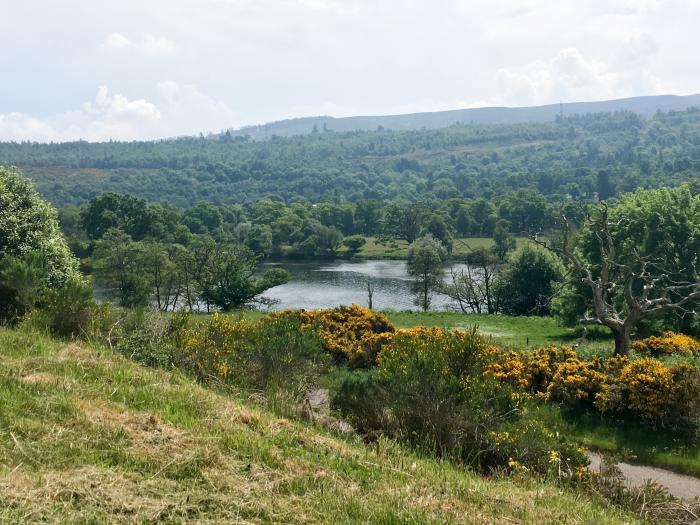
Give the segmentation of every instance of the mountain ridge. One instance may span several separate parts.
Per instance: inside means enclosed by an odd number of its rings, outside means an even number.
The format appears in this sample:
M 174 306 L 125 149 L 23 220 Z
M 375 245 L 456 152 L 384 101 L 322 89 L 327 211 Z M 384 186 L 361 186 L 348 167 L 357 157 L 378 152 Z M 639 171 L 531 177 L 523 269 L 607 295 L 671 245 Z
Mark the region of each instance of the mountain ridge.
M 565 115 L 623 111 L 629 111 L 645 116 L 652 115 L 658 111 L 668 111 L 683 110 L 700 105 L 700 93 L 689 95 L 662 95 L 642 96 L 596 101 L 555 103 L 535 106 L 496 106 L 458 109 L 441 111 L 386 115 L 362 115 L 346 117 L 320 116 L 312 116 L 287 119 L 233 129 L 226 131 L 233 136 L 246 136 L 259 140 L 277 136 L 305 135 L 313 132 L 315 126 L 318 131 L 325 129 L 339 132 L 376 130 L 379 126 L 396 131 L 427 129 L 438 129 L 457 124 L 507 124 L 535 122 L 552 122 L 561 112 Z

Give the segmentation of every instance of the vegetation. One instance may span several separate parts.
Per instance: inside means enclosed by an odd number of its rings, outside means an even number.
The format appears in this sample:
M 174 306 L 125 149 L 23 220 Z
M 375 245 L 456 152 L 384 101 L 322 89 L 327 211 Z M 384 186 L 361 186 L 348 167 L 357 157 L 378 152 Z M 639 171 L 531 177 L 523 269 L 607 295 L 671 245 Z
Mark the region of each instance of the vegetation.
M 700 299 L 700 275 L 697 268 L 697 256 L 700 239 L 700 201 L 687 186 L 675 189 L 663 189 L 631 194 L 609 209 L 607 203 L 602 203 L 596 213 L 588 219 L 575 241 L 575 247 L 570 247 L 570 226 L 565 216 L 562 220 L 562 237 L 560 246 L 552 249 L 564 257 L 573 269 L 568 293 L 559 296 L 559 311 L 569 320 L 584 310 L 582 322 L 600 324 L 609 328 L 614 334 L 616 352 L 621 355 L 628 355 L 632 332 L 641 324 L 662 317 L 667 326 L 685 326 L 686 331 L 695 320 L 694 311 Z M 535 239 L 539 243 L 549 247 L 553 245 Z
M 643 118 L 628 114 L 560 118 L 546 125 L 456 126 L 441 131 L 332 133 L 257 142 L 231 136 L 129 144 L 0 144 L 0 154 L 24 164 L 57 202 L 70 203 L 57 215 L 68 240 L 62 237 L 54 210 L 15 169 L 0 168 L 0 322 L 21 327 L 0 330 L 0 348 L 9 363 L 0 373 L 1 428 L 12 440 L 0 443 L 0 487 L 18 486 L 37 495 L 24 500 L 7 488 L 0 491 L 0 518 L 54 519 L 58 501 L 80 521 L 110 521 L 120 512 L 145 520 L 404 522 L 457 522 L 473 509 L 482 521 L 500 517 L 532 518 L 465 492 L 464 483 L 509 484 L 512 502 L 524 487 L 561 491 L 537 518 L 562 521 L 575 509 L 599 523 L 638 516 L 658 523 L 686 523 L 700 510 L 651 485 L 630 490 L 614 475 L 589 473 L 583 445 L 606 448 L 626 430 L 633 448 L 649 461 L 676 465 L 687 455 L 687 470 L 699 473 L 700 377 L 698 336 L 700 203 L 694 175 L 700 155 L 700 110 Z M 241 310 L 263 302 L 260 294 L 290 278 L 283 270 L 261 271 L 260 262 L 271 257 L 322 259 L 379 255 L 405 258 L 421 313 L 375 312 L 355 305 L 323 310 L 264 313 Z M 110 478 L 133 500 L 136 487 L 153 486 L 156 493 L 126 510 L 89 497 L 79 472 Z M 428 312 L 435 291 L 452 297 L 463 313 Z M 98 304 L 70 249 L 80 256 L 82 267 L 117 305 Z M 77 178 L 46 183 L 56 168 L 78 170 Z M 649 441 L 654 433 L 675 452 L 657 450 Z M 599 325 L 590 330 L 559 326 L 559 321 Z M 575 506 L 558 507 L 574 490 L 581 498 Z M 178 205 L 155 202 L 154 186 L 164 195 Z M 626 193 L 641 185 L 676 186 Z M 143 369 L 116 354 L 168 373 Z M 453 267 L 445 280 L 446 261 L 468 263 Z M 85 169 L 113 172 L 86 178 Z M 275 486 L 276 504 L 263 491 Z M 365 282 L 371 306 L 374 282 Z M 73 342 L 60 344 L 40 332 Z M 396 492 L 399 478 L 409 489 Z
M 41 296 L 60 286 L 77 286 L 81 278 L 78 273 L 78 264 L 65 242 L 58 224 L 55 210 L 38 195 L 31 184 L 16 170 L 0 167 L 0 322 L 14 322 L 27 313 L 41 300 Z
M 183 208 L 204 201 L 222 205 L 249 203 L 268 197 L 290 203 L 301 198 L 316 203 L 326 199 L 363 200 L 480 199 L 503 198 L 515 190 L 526 189 L 541 194 L 540 200 L 565 197 L 592 199 L 595 193 L 604 198 L 639 188 L 670 186 L 695 180 L 698 160 L 700 113 L 696 110 L 662 113 L 646 118 L 631 113 L 597 114 L 566 117 L 555 122 L 493 125 L 458 125 L 438 130 L 343 132 L 330 132 L 258 141 L 227 135 L 148 142 L 90 144 L 82 142 L 60 144 L 0 143 L 0 162 L 24 168 L 45 196 L 57 205 L 80 204 L 106 192 L 129 194 L 155 201 L 165 200 Z M 544 212 L 534 203 L 502 218 L 510 221 L 515 232 L 522 231 L 519 215 L 522 211 Z M 489 213 L 472 216 L 481 228 L 489 222 Z
M 446 251 L 441 242 L 430 234 L 421 237 L 411 244 L 409 248 L 407 268 L 408 274 L 414 278 L 413 288 L 416 294 L 415 304 L 425 311 L 430 308 L 432 292 L 440 287 L 442 283 L 443 267 L 446 257 Z
M 342 438 L 243 400 L 236 392 L 223 393 L 200 386 L 178 372 L 146 369 L 103 348 L 53 340 L 33 331 L 0 329 L 0 352 L 3 362 L 13 364 L 0 370 L 1 430 L 7 438 L 0 442 L 0 519 L 12 522 L 94 522 L 163 520 L 174 524 L 195 521 L 245 521 L 303 523 L 397 523 L 456 523 L 465 521 L 537 520 L 543 524 L 580 520 L 604 524 L 635 523 L 636 519 L 626 512 L 591 501 L 548 482 L 502 477 L 483 478 L 449 462 L 420 455 L 383 438 L 374 449 L 367 449 L 357 438 Z

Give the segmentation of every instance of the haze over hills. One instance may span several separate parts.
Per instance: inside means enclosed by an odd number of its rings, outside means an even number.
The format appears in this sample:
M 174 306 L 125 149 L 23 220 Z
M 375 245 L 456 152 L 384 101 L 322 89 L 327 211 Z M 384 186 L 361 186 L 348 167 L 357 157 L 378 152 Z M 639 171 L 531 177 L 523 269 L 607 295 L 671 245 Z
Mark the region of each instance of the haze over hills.
M 340 131 L 376 130 L 380 126 L 386 129 L 397 130 L 438 129 L 457 124 L 506 124 L 536 122 L 552 122 L 561 112 L 565 115 L 623 111 L 628 111 L 647 116 L 652 115 L 658 111 L 682 110 L 700 106 L 700 94 L 686 96 L 670 95 L 646 96 L 590 102 L 576 102 L 526 107 L 485 107 L 395 115 L 342 117 L 322 116 L 289 119 L 228 131 L 233 136 L 248 136 L 258 140 L 268 138 L 273 135 L 280 136 L 290 136 L 311 133 L 315 126 L 320 132 L 325 125 L 327 130 Z

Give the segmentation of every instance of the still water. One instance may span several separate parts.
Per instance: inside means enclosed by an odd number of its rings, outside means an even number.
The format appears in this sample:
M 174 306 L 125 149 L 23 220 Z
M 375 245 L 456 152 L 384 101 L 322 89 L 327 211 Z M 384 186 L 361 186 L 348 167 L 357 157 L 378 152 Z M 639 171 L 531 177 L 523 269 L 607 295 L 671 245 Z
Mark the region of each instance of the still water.
M 279 301 L 271 309 L 303 308 L 308 309 L 326 308 L 355 303 L 367 307 L 367 280 L 370 279 L 374 287 L 373 307 L 377 309 L 414 310 L 418 309 L 413 303 L 414 295 L 411 290 L 411 279 L 407 274 L 405 261 L 377 260 L 355 262 L 346 261 L 314 262 L 296 262 L 266 263 L 266 267 L 278 267 L 286 269 L 291 275 L 289 282 L 266 291 L 262 296 Z M 455 310 L 456 304 L 446 296 L 437 293 L 432 296 L 431 310 Z M 449 278 L 449 268 L 446 268 L 446 278 Z M 461 264 L 453 266 L 457 271 Z

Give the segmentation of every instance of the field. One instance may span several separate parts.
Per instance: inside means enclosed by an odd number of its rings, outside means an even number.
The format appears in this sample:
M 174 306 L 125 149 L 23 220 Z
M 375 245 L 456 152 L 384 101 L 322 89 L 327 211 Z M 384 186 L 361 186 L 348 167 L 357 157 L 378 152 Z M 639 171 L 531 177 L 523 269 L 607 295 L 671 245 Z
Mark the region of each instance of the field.
M 581 496 L 529 478 L 482 478 L 448 462 L 420 457 L 385 439 L 367 448 L 358 438 L 341 438 L 267 410 L 231 392 L 207 390 L 178 373 L 144 368 L 110 351 L 81 344 L 59 342 L 32 331 L 0 330 L 0 406 L 0 521 L 14 522 L 91 523 L 117 522 L 288 523 L 592 523 L 604 524 L 635 523 L 635 519 L 615 509 L 599 507 Z

